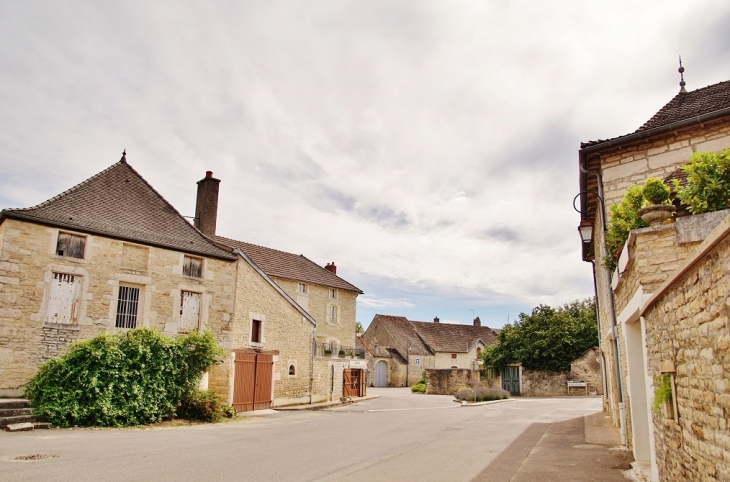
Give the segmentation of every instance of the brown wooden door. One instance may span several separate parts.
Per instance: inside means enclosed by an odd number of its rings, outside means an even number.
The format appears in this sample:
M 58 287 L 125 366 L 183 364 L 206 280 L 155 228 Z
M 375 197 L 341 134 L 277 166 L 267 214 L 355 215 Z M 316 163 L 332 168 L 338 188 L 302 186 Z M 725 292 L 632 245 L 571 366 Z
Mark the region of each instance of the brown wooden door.
M 250 352 L 236 352 L 234 367 L 234 386 L 233 407 L 240 412 L 271 408 L 271 392 L 273 373 L 273 355 Z
M 345 369 L 343 375 L 344 375 L 343 386 L 343 395 L 351 397 L 359 397 L 361 392 L 362 370 L 358 369 Z

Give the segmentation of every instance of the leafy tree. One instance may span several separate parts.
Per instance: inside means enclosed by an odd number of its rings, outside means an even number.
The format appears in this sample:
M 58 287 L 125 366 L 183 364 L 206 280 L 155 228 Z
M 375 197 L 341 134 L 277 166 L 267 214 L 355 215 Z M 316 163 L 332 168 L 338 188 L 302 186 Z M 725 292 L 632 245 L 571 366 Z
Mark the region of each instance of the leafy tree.
M 580 356 L 587 350 L 598 345 L 598 334 L 594 299 L 590 298 L 582 301 L 575 301 L 556 308 L 545 305 L 536 306 L 530 314 L 521 313 L 517 321 L 504 327 L 497 337 L 497 344 L 486 347 L 481 354 L 485 366 L 502 367 L 514 362 L 521 362 L 525 368 L 553 371 L 563 371 L 568 369 L 571 362 Z
M 358 334 L 362 334 L 364 331 L 361 322 L 357 321 L 356 320 L 355 331 Z
M 682 203 L 688 206 L 691 213 L 696 214 L 721 210 L 730 208 L 730 149 L 715 153 L 694 153 L 688 164 L 681 166 L 687 176 L 687 187 L 681 187 L 676 179 L 674 185 L 678 196 Z

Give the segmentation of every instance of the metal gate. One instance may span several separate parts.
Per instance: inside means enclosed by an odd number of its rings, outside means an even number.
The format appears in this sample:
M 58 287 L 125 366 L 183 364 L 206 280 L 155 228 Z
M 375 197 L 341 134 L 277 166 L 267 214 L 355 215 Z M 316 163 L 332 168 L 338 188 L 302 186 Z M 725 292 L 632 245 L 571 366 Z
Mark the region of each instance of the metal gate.
M 233 407 L 240 412 L 265 409 L 270 408 L 272 403 L 273 355 L 253 352 L 235 351 Z
M 513 395 L 520 395 L 520 366 L 506 366 L 502 368 L 502 389 L 509 391 Z
M 375 372 L 374 387 L 387 387 L 387 377 L 388 367 L 386 362 L 380 359 L 375 365 Z
M 343 370 L 343 396 L 354 397 L 360 397 L 365 395 L 365 382 L 362 369 L 348 369 Z

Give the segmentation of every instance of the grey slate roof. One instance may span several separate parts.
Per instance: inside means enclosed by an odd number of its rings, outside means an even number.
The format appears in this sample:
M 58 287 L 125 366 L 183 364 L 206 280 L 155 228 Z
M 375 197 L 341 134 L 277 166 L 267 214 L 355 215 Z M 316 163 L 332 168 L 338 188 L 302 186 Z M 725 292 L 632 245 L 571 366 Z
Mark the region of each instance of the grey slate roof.
M 400 355 L 405 357 L 406 353 L 413 355 L 428 355 L 432 354 L 418 335 L 408 319 L 406 317 L 386 315 L 376 314 L 371 323 L 371 325 L 377 321 L 384 323 L 391 335 L 398 340 L 404 351 Z
M 240 249 L 248 255 L 268 276 L 305 282 L 350 291 L 362 294 L 361 290 L 353 285 L 302 255 L 299 255 L 219 236 L 215 236 L 214 240 L 220 245 L 233 249 Z
M 415 330 L 432 351 L 437 352 L 466 353 L 480 338 L 486 346 L 496 343 L 496 334 L 490 327 L 468 325 L 411 321 L 410 322 Z
M 228 260 L 236 260 L 235 255 L 218 247 L 193 226 L 123 159 L 112 166 L 43 203 L 27 208 L 6 209 L 0 212 L 0 217 L 14 218 L 67 229 L 176 250 L 188 253 Z

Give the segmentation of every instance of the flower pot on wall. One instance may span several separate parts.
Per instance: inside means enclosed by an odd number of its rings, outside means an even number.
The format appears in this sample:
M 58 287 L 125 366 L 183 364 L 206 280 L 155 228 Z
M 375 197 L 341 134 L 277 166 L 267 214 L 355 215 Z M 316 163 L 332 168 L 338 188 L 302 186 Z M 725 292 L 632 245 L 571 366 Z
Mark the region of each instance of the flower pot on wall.
M 672 216 L 676 210 L 675 206 L 662 204 L 660 205 L 653 205 L 642 208 L 637 213 L 643 220 L 652 226 L 656 226 L 663 223 L 667 220 L 672 218 Z

